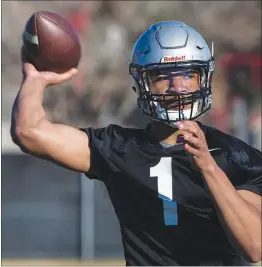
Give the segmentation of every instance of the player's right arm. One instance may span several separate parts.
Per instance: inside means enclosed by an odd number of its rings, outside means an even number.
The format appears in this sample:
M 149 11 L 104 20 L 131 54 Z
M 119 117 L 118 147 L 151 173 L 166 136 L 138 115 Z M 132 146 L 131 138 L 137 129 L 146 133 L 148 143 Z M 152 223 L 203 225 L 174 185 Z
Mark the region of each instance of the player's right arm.
M 75 128 L 64 125 L 51 123 L 47 118 L 43 105 L 43 97 L 45 88 L 50 85 L 54 85 L 70 79 L 76 72 L 76 70 L 71 70 L 63 74 L 58 74 L 50 72 L 38 72 L 30 63 L 24 63 L 24 79 L 13 106 L 11 128 L 11 135 L 14 142 L 26 153 L 55 162 L 67 168 L 82 172 L 88 172 L 90 165 L 90 153 L 88 136 L 83 132 Z

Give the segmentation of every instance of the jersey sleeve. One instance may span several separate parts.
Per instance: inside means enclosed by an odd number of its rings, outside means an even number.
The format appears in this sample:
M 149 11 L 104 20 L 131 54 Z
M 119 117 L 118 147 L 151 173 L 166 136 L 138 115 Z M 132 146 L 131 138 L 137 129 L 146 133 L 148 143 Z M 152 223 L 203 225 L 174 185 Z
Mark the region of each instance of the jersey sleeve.
M 235 178 L 234 180 L 237 181 L 237 185 L 234 186 L 238 190 L 245 190 L 250 191 L 259 195 L 262 195 L 262 152 L 244 143 L 241 143 L 241 146 L 238 146 L 238 149 L 234 150 L 230 155 L 230 160 L 233 165 Z
M 93 127 L 85 128 L 81 128 L 79 129 L 87 134 L 89 139 L 90 157 L 90 167 L 89 171 L 84 174 L 90 179 L 94 179 L 99 180 L 104 182 L 107 176 L 108 171 L 109 167 L 110 155 L 110 146 L 112 142 L 112 134 L 113 128 L 111 124 L 110 126 L 103 128 L 91 128 Z

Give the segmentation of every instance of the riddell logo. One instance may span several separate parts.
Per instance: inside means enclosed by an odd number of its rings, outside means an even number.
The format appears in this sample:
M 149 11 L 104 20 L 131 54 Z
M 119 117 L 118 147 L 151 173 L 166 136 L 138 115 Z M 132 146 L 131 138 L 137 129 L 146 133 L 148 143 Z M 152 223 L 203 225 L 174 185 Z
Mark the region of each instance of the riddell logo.
M 185 60 L 186 57 L 184 56 L 174 56 L 176 57 L 172 56 L 166 56 L 161 59 L 161 63 L 165 63 L 174 62 L 181 61 Z

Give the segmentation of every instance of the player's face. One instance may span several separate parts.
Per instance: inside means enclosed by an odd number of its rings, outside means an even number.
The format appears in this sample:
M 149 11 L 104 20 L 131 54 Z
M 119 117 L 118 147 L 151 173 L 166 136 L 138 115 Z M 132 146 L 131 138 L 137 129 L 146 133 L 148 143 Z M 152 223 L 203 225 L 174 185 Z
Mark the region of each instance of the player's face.
M 161 95 L 166 94 L 168 95 L 164 98 L 167 100 L 175 99 L 177 98 L 176 94 L 179 94 L 183 99 L 183 93 L 186 98 L 186 95 L 194 92 L 200 89 L 200 76 L 199 72 L 195 70 L 190 70 L 182 69 L 178 71 L 168 71 L 153 70 L 148 72 L 148 76 L 149 84 L 150 89 L 153 94 L 157 94 Z M 184 105 L 181 109 L 187 109 L 191 108 L 191 105 Z M 169 110 L 170 109 L 177 109 L 170 106 Z M 158 98 L 158 96 L 155 97 Z

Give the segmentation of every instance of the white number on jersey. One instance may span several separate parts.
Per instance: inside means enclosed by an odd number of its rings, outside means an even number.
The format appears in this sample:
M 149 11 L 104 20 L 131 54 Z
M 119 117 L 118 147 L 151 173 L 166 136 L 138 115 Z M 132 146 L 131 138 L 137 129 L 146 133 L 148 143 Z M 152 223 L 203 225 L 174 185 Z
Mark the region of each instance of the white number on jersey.
M 173 182 L 172 177 L 172 158 L 170 157 L 163 157 L 160 161 L 156 166 L 150 168 L 150 177 L 157 177 L 158 195 L 163 201 L 163 207 L 164 219 L 165 225 L 178 225 L 177 204 L 176 202 L 172 201 L 173 197 L 173 193 L 172 186 Z

